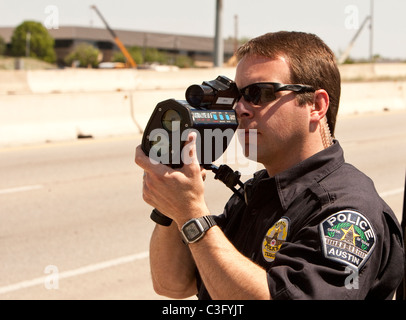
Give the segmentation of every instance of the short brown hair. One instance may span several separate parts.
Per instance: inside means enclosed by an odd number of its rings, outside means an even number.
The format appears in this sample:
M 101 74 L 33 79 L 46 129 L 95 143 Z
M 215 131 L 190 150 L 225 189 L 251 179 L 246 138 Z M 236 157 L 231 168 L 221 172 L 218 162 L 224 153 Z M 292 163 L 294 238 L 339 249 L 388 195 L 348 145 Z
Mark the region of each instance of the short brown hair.
M 256 55 L 268 57 L 274 59 L 281 56 L 288 60 L 290 69 L 291 83 L 310 85 L 316 89 L 324 89 L 329 94 L 330 104 L 326 115 L 331 134 L 334 135 L 337 114 L 339 105 L 341 86 L 341 79 L 334 54 L 331 50 L 320 38 L 313 34 L 298 32 L 279 31 L 281 32 L 268 33 L 250 40 L 239 48 L 237 52 L 237 57 L 239 60 L 248 55 Z M 312 101 L 313 97 L 313 93 L 302 93 L 297 96 L 298 101 L 301 105 Z

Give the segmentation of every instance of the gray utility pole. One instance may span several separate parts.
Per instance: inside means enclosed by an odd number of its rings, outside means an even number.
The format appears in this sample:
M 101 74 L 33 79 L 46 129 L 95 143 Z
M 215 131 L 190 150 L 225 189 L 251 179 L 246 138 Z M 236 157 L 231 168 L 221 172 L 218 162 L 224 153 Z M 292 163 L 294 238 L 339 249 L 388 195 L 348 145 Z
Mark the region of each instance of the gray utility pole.
M 30 49 L 31 35 L 30 31 L 27 31 L 26 36 L 26 57 L 29 57 L 30 55 Z
M 374 30 L 374 15 L 373 17 L 374 9 L 374 0 L 370 0 L 370 47 L 369 49 L 370 61 L 373 62 L 373 40 L 374 34 L 373 36 Z
M 235 54 L 238 48 L 238 17 L 237 13 L 234 17 L 234 54 Z
M 222 34 L 222 18 L 223 4 L 223 0 L 216 0 L 216 22 L 215 29 L 214 50 L 214 66 L 217 67 L 221 67 L 223 66 L 224 54 L 224 44 Z

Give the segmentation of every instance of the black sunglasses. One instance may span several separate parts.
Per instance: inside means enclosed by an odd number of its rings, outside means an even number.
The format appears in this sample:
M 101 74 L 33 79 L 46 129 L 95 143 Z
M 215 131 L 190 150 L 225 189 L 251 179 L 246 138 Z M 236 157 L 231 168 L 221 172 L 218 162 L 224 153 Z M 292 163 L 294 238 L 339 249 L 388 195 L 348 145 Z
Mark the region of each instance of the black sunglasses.
M 284 84 L 272 82 L 261 82 L 251 84 L 239 90 L 241 95 L 248 102 L 258 105 L 275 101 L 276 97 L 275 93 L 279 91 L 292 91 L 300 93 L 305 92 L 315 92 L 316 90 L 312 87 L 307 85 L 293 84 Z

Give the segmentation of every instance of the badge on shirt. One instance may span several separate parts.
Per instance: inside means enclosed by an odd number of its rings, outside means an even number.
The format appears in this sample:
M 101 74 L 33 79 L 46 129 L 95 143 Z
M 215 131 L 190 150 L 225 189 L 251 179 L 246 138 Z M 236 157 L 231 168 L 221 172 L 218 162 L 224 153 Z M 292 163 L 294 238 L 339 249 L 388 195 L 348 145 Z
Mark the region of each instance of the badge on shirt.
M 366 217 L 358 212 L 350 210 L 343 210 L 330 216 L 322 222 L 319 226 L 322 243 L 322 248 L 324 256 L 329 259 L 342 263 L 358 270 L 362 267 L 372 253 L 375 246 L 376 236 L 371 224 Z
M 264 259 L 268 262 L 274 261 L 276 253 L 277 253 L 282 245 L 287 239 L 289 223 L 289 219 L 287 217 L 283 217 L 275 223 L 267 232 L 262 242 L 262 251 Z

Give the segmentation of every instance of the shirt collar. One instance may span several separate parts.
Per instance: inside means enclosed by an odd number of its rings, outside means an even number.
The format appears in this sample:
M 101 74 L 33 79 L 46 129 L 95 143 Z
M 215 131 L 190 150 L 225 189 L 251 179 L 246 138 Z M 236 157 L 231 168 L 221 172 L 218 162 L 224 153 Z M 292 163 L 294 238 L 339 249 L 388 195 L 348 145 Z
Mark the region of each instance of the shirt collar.
M 321 180 L 339 167 L 344 163 L 344 158 L 343 151 L 338 141 L 334 139 L 334 144 L 299 163 L 289 169 L 278 174 L 274 177 L 281 205 L 284 210 L 288 209 L 290 205 L 295 199 L 299 195 L 307 189 L 313 184 Z

